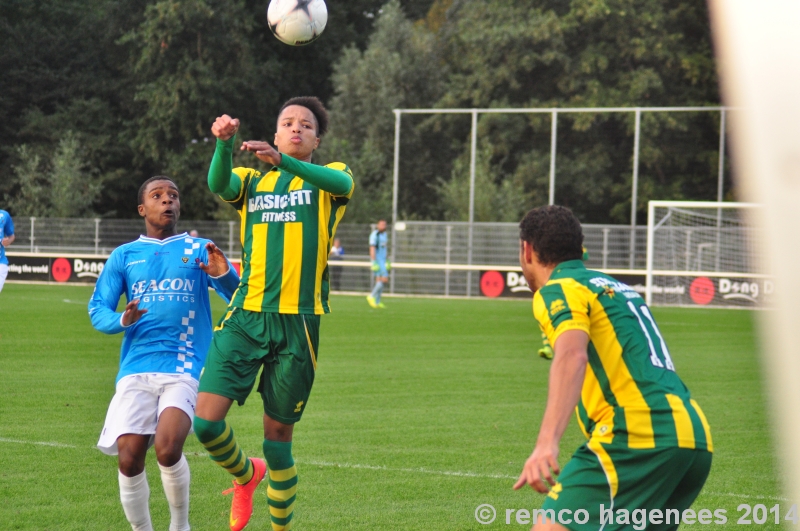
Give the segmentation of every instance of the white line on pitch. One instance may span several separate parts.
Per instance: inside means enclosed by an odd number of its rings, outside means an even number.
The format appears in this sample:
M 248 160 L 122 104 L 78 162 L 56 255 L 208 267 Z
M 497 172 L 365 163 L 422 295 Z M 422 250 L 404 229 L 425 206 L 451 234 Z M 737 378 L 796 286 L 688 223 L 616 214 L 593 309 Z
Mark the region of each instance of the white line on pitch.
M 55 447 L 64 448 L 78 448 L 78 446 L 54 442 L 45 442 L 29 441 L 13 439 L 5 438 L 0 438 L 0 442 L 20 444 L 30 444 L 35 445 Z
M 413 468 L 399 468 L 383 466 L 307 460 L 297 460 L 296 463 L 314 466 L 394 472 L 413 473 L 419 473 L 435 475 L 458 477 L 492 479 L 517 479 L 517 476 L 497 474 L 484 474 L 469 472 L 438 470 L 427 469 L 423 467 Z M 789 501 L 785 497 L 761 495 L 751 495 L 732 493 L 725 493 L 702 491 L 700 495 L 733 497 L 747 499 L 764 499 L 784 501 Z M 81 448 L 77 446 L 55 442 L 27 441 L 0 437 L 0 443 L 27 444 L 63 448 Z M 208 454 L 201 452 L 184 452 L 187 456 L 204 457 Z M 95 450 L 95 447 L 88 447 Z
M 518 479 L 514 476 L 495 474 L 484 474 L 468 472 L 432 470 L 421 467 L 419 468 L 397 468 L 382 466 L 357 464 L 343 463 L 337 463 L 322 461 L 316 461 L 298 460 L 297 462 L 301 464 L 316 466 L 356 469 L 360 469 L 395 472 L 419 473 L 448 476 L 476 478 L 507 479 Z

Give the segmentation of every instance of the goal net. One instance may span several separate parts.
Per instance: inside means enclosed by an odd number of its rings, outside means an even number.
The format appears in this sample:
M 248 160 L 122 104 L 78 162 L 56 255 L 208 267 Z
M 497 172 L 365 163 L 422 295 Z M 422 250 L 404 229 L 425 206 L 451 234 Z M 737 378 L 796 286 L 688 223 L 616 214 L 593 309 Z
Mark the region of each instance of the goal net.
M 752 215 L 759 205 L 740 203 L 650 201 L 648 211 L 647 256 L 646 275 L 647 303 L 655 305 L 730 307 L 762 307 L 770 305 L 774 286 L 771 277 L 760 270 L 754 252 L 758 232 L 752 220 Z

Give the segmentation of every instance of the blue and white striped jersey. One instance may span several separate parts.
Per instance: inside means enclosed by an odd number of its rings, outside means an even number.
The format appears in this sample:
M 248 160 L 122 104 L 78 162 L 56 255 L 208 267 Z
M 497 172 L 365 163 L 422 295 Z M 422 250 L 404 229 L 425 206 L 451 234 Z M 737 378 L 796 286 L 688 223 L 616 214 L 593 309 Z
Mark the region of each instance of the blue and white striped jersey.
M 212 287 L 228 302 L 239 283 L 239 278 L 231 264 L 227 275 L 214 279 L 203 272 L 197 264 L 209 262 L 205 246 L 210 240 L 189 237 L 185 232 L 162 240 L 141 236 L 138 240 L 122 245 L 112 252 L 99 277 L 89 304 L 89 313 L 92 324 L 97 330 L 109 334 L 125 332 L 121 347 L 120 368 L 116 381 L 129 374 L 148 373 L 185 373 L 198 380 L 212 337 L 211 313 L 208 287 Z M 128 301 L 140 299 L 139 308 L 148 310 L 137 322 L 124 328 L 121 323 L 122 313 L 116 311 L 120 296 L 124 293 Z

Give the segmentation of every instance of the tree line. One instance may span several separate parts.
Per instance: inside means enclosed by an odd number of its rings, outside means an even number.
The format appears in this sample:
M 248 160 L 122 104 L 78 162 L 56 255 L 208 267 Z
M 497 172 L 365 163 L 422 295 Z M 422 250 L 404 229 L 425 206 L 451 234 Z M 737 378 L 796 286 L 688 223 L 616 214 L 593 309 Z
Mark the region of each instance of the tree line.
M 184 218 L 230 219 L 237 214 L 209 193 L 204 180 L 214 144 L 208 129 L 216 116 L 225 113 L 242 118 L 239 139 L 271 139 L 279 105 L 293 95 L 317 94 L 331 109 L 331 127 L 314 159 L 318 163 L 340 160 L 352 167 L 358 187 L 346 220 L 362 222 L 390 216 L 395 108 L 571 107 L 716 105 L 719 101 L 706 4 L 699 0 L 328 0 L 329 25 L 320 39 L 308 47 L 289 47 L 274 39 L 265 22 L 266 1 L 238 0 L 0 0 L 3 16 L 0 22 L 0 105 L 0 202 L 14 215 L 135 217 L 138 184 L 152 175 L 169 175 L 181 186 Z M 570 206 L 584 222 L 627 222 L 629 218 L 634 115 L 597 113 L 559 116 L 556 202 Z M 483 115 L 478 122 L 476 220 L 516 221 L 527 208 L 548 202 L 550 115 Z M 400 212 L 406 219 L 467 219 L 470 120 L 468 115 L 415 115 L 402 118 Z M 719 115 L 677 114 L 645 114 L 642 123 L 639 211 L 643 217 L 648 199 L 715 199 Z M 258 166 L 252 157 L 237 154 L 235 164 Z

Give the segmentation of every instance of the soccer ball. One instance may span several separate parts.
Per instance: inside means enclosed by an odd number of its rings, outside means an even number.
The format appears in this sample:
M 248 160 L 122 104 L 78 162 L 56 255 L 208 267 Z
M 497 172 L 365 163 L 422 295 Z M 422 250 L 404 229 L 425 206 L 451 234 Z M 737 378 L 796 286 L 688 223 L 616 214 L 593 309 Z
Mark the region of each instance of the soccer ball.
M 267 10 L 267 19 L 271 31 L 279 40 L 289 45 L 298 46 L 309 44 L 318 38 L 326 26 L 328 13 L 324 0 L 271 0 Z

